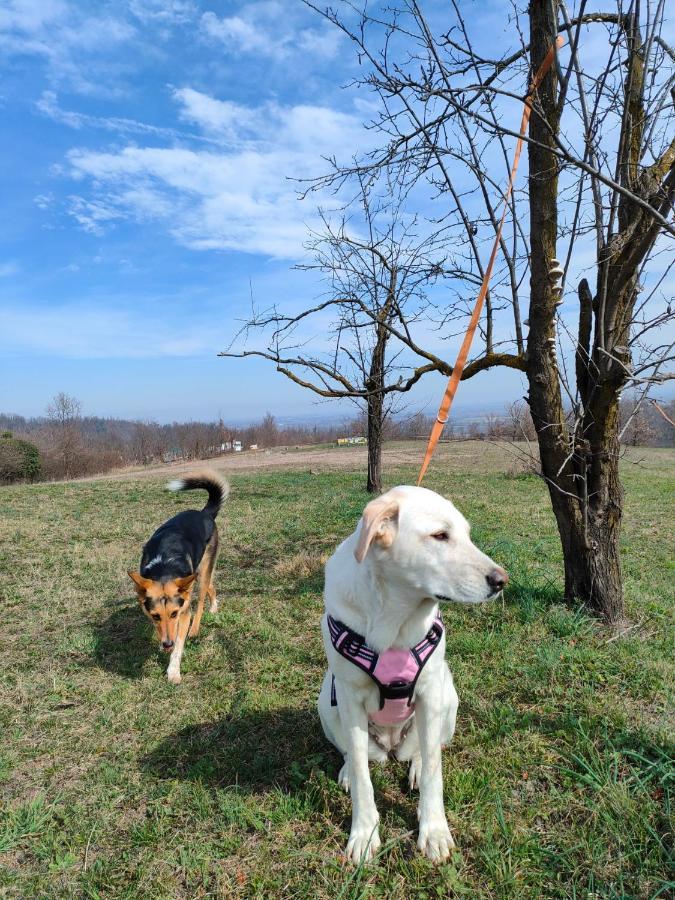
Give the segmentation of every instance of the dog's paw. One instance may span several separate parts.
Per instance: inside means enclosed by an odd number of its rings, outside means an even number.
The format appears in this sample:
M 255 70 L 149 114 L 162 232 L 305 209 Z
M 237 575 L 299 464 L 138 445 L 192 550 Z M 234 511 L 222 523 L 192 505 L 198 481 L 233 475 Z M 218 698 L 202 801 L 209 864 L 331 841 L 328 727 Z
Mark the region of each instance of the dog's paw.
M 337 779 L 339 786 L 343 788 L 345 792 L 349 793 L 350 789 L 349 764 L 345 761 L 338 775 Z
M 168 670 L 167 675 L 168 681 L 173 684 L 181 684 L 181 676 L 180 671 L 174 670 Z
M 411 791 L 419 788 L 422 764 L 420 755 L 415 755 L 410 761 L 408 777 L 409 787 Z
M 435 820 L 428 822 L 421 822 L 417 845 L 419 850 L 430 860 L 436 862 L 441 862 L 447 859 L 455 845 L 446 820 Z
M 188 633 L 188 638 L 193 638 L 198 637 L 200 629 L 198 625 L 196 629 L 195 629 L 194 625 L 192 625 Z
M 381 844 L 377 824 L 372 828 L 352 828 L 346 850 L 346 854 L 347 860 L 357 865 L 362 862 L 366 862 L 373 858 Z
M 210 614 L 216 614 L 218 611 L 218 602 L 217 600 L 213 600 L 210 604 L 209 610 Z

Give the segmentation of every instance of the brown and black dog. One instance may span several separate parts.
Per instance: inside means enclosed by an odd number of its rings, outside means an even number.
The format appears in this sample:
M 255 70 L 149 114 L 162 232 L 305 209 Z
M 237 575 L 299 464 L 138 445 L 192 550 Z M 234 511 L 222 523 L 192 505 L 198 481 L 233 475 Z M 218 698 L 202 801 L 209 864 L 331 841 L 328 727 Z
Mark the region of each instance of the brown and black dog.
M 217 612 L 216 594 L 212 578 L 218 550 L 218 533 L 215 520 L 222 503 L 229 495 L 229 485 L 212 472 L 205 471 L 171 482 L 167 487 L 173 491 L 203 489 L 208 492 L 208 501 L 203 510 L 187 510 L 179 513 L 160 526 L 144 546 L 139 572 L 129 570 L 128 574 L 135 583 L 139 601 L 146 616 L 152 620 L 163 649 L 171 654 L 167 675 L 169 681 L 177 685 L 181 681 L 180 664 L 186 636 L 194 637 L 198 634 L 206 596 L 210 598 L 210 612 Z M 198 576 L 199 590 L 197 608 L 190 628 L 191 591 Z

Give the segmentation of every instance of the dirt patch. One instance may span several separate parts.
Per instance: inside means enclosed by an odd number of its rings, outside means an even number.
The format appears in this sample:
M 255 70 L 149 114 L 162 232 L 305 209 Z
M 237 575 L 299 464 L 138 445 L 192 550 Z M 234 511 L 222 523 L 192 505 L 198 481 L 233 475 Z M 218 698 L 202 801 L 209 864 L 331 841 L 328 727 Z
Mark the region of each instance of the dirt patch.
M 367 449 L 359 447 L 310 447 L 296 448 L 273 448 L 268 450 L 250 451 L 203 460 L 138 467 L 130 467 L 110 473 L 84 478 L 77 481 L 120 480 L 160 477 L 175 477 L 204 465 L 226 475 L 230 472 L 248 472 L 254 470 L 266 470 L 309 471 L 314 474 L 345 470 L 354 471 L 365 470 L 367 466 Z M 453 471 L 482 473 L 509 470 L 527 449 L 526 445 L 480 441 L 454 441 L 439 445 L 433 461 Z M 401 441 L 386 445 L 383 451 L 383 464 L 387 469 L 419 466 L 424 455 L 425 443 L 421 441 Z
M 299 553 L 279 560 L 274 564 L 273 569 L 274 573 L 286 577 L 292 577 L 297 578 L 308 577 L 322 572 L 330 554 L 326 553 L 316 553 L 308 551 L 302 551 Z

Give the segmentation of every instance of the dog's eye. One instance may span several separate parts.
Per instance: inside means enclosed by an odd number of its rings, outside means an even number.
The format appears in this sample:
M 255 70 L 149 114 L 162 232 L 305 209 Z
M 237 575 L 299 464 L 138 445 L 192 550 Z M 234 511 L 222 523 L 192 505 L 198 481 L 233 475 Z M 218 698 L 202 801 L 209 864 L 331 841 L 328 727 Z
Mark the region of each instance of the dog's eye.
M 161 618 L 159 614 L 154 614 L 153 613 L 152 618 L 154 621 L 160 621 L 160 617 Z
M 438 541 L 443 541 L 447 542 L 449 539 L 449 535 L 447 531 L 439 531 L 431 535 L 432 538 Z
M 172 611 L 170 618 L 175 619 L 178 614 L 177 610 L 176 612 L 175 610 L 173 613 Z

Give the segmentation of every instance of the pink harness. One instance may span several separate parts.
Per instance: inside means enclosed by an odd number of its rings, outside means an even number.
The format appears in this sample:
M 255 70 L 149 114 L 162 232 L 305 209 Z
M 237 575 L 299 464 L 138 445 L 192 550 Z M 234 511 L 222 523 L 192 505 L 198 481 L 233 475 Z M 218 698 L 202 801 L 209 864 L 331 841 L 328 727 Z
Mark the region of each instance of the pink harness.
M 364 637 L 329 615 L 327 621 L 332 645 L 339 654 L 367 673 L 378 687 L 380 694 L 379 710 L 370 714 L 370 720 L 378 725 L 396 725 L 406 722 L 414 711 L 413 697 L 416 684 L 422 669 L 437 647 L 444 632 L 444 627 L 440 616 L 436 617 L 429 632 L 420 642 L 410 649 L 391 648 L 379 654 L 366 645 Z M 337 706 L 334 675 L 331 687 L 331 706 Z

